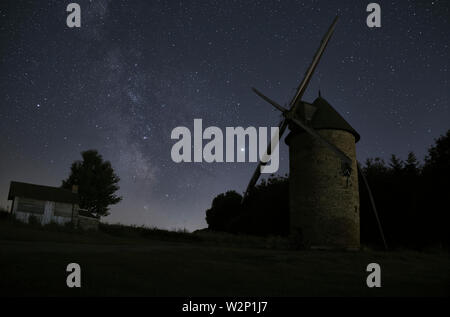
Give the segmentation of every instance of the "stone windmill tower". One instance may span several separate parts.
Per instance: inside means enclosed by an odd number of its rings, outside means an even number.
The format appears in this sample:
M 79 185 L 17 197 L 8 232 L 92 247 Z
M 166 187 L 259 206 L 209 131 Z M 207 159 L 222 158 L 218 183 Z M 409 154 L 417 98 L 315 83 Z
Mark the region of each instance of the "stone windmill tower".
M 315 248 L 334 248 L 357 249 L 360 245 L 358 170 L 362 172 L 356 159 L 355 143 L 359 140 L 360 136 L 330 104 L 320 96 L 312 103 L 308 103 L 301 100 L 308 84 L 334 30 L 337 21 L 336 17 L 324 37 L 305 75 L 287 109 L 283 107 L 254 88 L 254 92 L 277 109 L 283 114 L 283 118 L 279 124 L 279 137 L 271 140 L 266 152 L 269 156 L 288 126 L 291 132 L 285 140 L 289 147 L 290 169 L 289 178 L 290 232 L 292 236 L 296 237 L 300 236 L 302 242 L 306 247 Z M 261 168 L 268 159 L 263 159 L 258 165 L 249 183 L 243 198 L 243 203 L 251 190 L 256 184 L 261 173 Z M 386 245 L 371 192 L 364 175 L 360 173 L 368 191 L 383 241 Z
M 355 143 L 359 140 L 360 136 L 332 107 L 325 99 L 319 97 L 312 104 L 304 103 L 297 109 L 296 115 L 321 136 L 340 149 L 351 161 L 350 170 L 341 160 L 338 156 L 319 140 L 295 125 L 290 125 L 290 132 L 285 141 L 289 148 L 289 163 L 290 177 L 289 181 L 290 201 L 290 232 L 301 237 L 305 245 L 318 248 L 340 247 L 349 248 L 359 248 L 360 243 L 359 200 L 358 176 L 356 172 L 357 167 Z

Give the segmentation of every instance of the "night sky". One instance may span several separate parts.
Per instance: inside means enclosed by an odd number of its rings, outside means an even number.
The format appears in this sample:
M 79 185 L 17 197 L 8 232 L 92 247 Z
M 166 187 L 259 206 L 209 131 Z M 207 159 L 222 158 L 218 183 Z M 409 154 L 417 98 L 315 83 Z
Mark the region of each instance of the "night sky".
M 112 208 L 111 215 L 104 221 L 193 230 L 205 227 L 205 211 L 217 194 L 232 189 L 243 192 L 257 163 L 173 163 L 170 154 L 174 141 L 169 137 L 176 126 L 186 126 L 193 130 L 193 118 L 203 118 L 203 126 L 244 126 L 276 126 L 281 116 L 249 89 L 254 86 L 283 105 L 290 101 L 323 36 L 336 14 L 340 16 L 336 29 L 303 99 L 312 102 L 321 88 L 322 94 L 362 136 L 356 148 L 359 161 L 378 156 L 387 159 L 392 152 L 404 158 L 411 149 L 422 161 L 428 147 L 450 127 L 449 90 L 449 1 L 380 1 L 382 28 L 369 29 L 366 24 L 366 5 L 372 1 L 229 1 L 128 1 L 110 0 L 75 1 L 81 5 L 81 28 L 68 28 L 66 6 L 72 1 L 1 1 L 0 3 L 0 206 L 7 206 L 7 193 L 10 180 L 57 186 L 68 176 L 71 163 L 79 158 L 82 150 L 97 149 L 112 164 L 120 178 L 122 202 Z M 287 172 L 288 158 L 286 145 L 281 141 L 279 175 Z

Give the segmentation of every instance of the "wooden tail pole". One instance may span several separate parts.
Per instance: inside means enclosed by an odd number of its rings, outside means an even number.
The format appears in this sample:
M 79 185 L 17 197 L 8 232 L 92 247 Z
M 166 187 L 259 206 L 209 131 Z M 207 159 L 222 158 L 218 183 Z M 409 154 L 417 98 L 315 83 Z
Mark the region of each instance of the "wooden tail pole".
M 380 234 L 382 238 L 385 249 L 385 250 L 389 250 L 388 249 L 384 234 L 381 224 L 378 214 L 373 196 L 367 180 L 359 163 L 358 161 L 357 163 L 357 167 L 362 177 L 364 183 L 368 192 L 371 204 L 371 206 L 376 218 Z

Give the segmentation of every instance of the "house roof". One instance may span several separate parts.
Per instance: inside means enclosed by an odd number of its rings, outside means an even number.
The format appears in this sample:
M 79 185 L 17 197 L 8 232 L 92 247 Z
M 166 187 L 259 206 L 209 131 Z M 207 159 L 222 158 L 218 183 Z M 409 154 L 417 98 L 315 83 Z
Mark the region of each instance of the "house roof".
M 317 130 L 324 129 L 343 130 L 349 132 L 354 135 L 355 139 L 355 143 L 359 141 L 360 137 L 359 133 L 322 97 L 318 97 L 313 103 L 307 105 L 314 107 L 315 109 L 314 113 L 310 122 L 311 127 Z M 296 108 L 299 110 L 298 113 L 301 117 L 305 116 L 304 111 L 305 113 L 304 104 L 303 106 Z M 297 131 L 301 131 L 302 129 L 295 127 L 291 130 Z
M 8 196 L 8 200 L 12 200 L 15 197 L 23 197 L 35 199 L 39 200 L 50 201 L 73 204 L 78 203 L 78 195 L 69 190 L 57 187 L 53 187 L 33 184 L 20 182 L 11 181 Z

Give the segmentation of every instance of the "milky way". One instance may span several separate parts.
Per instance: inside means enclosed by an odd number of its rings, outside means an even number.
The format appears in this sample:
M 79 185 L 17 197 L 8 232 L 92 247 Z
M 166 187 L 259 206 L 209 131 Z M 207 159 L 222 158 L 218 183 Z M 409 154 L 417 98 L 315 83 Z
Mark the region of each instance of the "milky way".
M 377 156 L 387 159 L 392 152 L 404 157 L 411 149 L 422 159 L 435 138 L 444 133 L 450 126 L 448 67 L 449 33 L 449 1 L 378 1 L 382 10 L 382 28 L 369 29 L 366 24 L 368 1 L 78 1 L 82 11 L 82 28 L 68 28 L 65 23 L 67 1 L 2 1 L 0 12 L 0 123 L 0 205 L 6 206 L 7 190 L 11 180 L 58 186 L 68 174 L 70 165 L 83 150 L 95 148 L 113 165 L 120 177 L 122 201 L 105 221 L 191 230 L 205 227 L 205 212 L 214 196 L 229 189 L 243 192 L 256 163 L 173 163 L 169 154 L 174 143 L 169 134 L 177 126 L 193 127 L 193 118 L 202 118 L 204 126 L 275 126 L 279 120 L 279 114 L 253 94 L 249 87 L 256 87 L 282 104 L 290 100 L 323 35 L 336 14 L 340 16 L 336 30 L 303 99 L 313 101 L 320 89 L 323 95 L 352 125 L 362 135 L 357 147 L 359 160 Z M 279 174 L 286 174 L 288 161 L 286 146 L 281 141 Z

